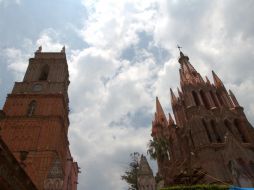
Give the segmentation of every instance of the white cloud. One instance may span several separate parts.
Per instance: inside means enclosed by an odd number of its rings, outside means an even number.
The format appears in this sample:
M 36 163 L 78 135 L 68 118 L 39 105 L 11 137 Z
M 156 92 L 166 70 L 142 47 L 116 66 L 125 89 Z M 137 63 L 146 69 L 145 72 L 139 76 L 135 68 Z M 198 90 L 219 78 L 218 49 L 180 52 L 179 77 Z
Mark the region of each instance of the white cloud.
M 24 55 L 22 51 L 20 49 L 12 48 L 7 48 L 2 51 L 4 57 L 6 58 L 7 64 L 8 69 L 14 72 L 15 78 L 20 80 L 28 65 L 26 60 L 28 55 L 26 54 Z
M 51 51 L 60 52 L 60 51 L 64 45 L 65 44 L 62 44 L 58 41 L 59 35 L 54 29 L 50 28 L 47 29 L 43 31 L 42 32 L 36 42 L 37 47 L 42 46 L 42 51 Z M 66 48 L 68 48 L 67 46 Z
M 3 5 L 5 7 L 9 5 L 15 3 L 13 4 L 20 5 L 21 4 L 21 0 L 0 0 L 0 6 Z
M 83 1 L 86 7 L 89 12 L 88 18 L 86 22 L 84 28 L 81 33 L 85 41 L 89 44 L 96 47 L 101 48 L 113 49 L 117 53 L 123 49 L 133 44 L 137 44 L 139 40 L 138 33 L 143 31 L 148 32 L 152 32 L 154 25 L 154 19 L 156 12 L 153 8 L 153 1 L 140 1 L 140 2 L 129 0 L 131 1 L 116 1 L 113 0 L 109 1 Z
M 69 137 L 72 151 L 83 171 L 79 180 L 79 189 L 101 189 L 101 183 L 104 190 L 124 189 L 127 185 L 119 179 L 129 159 L 128 154 L 134 151 L 146 152 L 146 144 L 149 139 L 156 94 L 160 99 L 163 107 L 170 112 L 170 99 L 169 88 L 172 87 L 176 93 L 176 88 L 179 84 L 179 66 L 177 59 L 179 54 L 176 46 L 178 42 L 183 48 L 183 52 L 188 54 L 191 62 L 202 76 L 207 75 L 211 78 L 211 69 L 215 70 L 228 87 L 234 91 L 239 101 L 245 108 L 247 116 L 253 118 L 254 110 L 252 96 L 254 92 L 253 63 L 254 59 L 253 46 L 253 26 L 251 18 L 254 3 L 247 1 L 239 5 L 239 1 L 180 1 L 152 0 L 144 1 L 126 0 L 120 1 L 84 0 L 83 4 L 87 11 L 87 18 L 78 18 L 84 21 L 83 25 L 77 33 L 90 46 L 78 49 L 66 49 L 69 67 L 71 85 L 69 89 L 71 113 L 70 118 L 71 122 Z M 32 41 L 26 39 L 21 49 L 10 47 L 4 49 L 4 55 L 7 60 L 8 68 L 20 76 L 24 74 L 28 59 L 38 46 L 42 46 L 43 51 L 60 51 L 63 45 L 71 48 L 70 44 L 65 44 L 62 39 L 62 31 L 57 31 L 53 29 L 45 29 L 40 34 L 37 40 Z M 166 57 L 159 61 L 159 57 Z M 165 56 L 162 51 L 167 52 Z
M 28 59 L 33 56 L 33 54 L 39 46 L 42 46 L 44 52 L 45 51 L 56 51 L 60 52 L 63 46 L 62 44 L 58 42 L 58 33 L 52 29 L 48 28 L 50 29 L 45 29 L 39 36 L 39 37 L 36 42 L 36 47 L 33 43 L 31 39 L 24 38 L 23 43 L 21 46 L 21 48 L 11 47 L 4 48 L 1 50 L 2 56 L 6 62 L 7 67 L 14 75 L 16 80 L 20 80 L 22 79 L 28 65 Z

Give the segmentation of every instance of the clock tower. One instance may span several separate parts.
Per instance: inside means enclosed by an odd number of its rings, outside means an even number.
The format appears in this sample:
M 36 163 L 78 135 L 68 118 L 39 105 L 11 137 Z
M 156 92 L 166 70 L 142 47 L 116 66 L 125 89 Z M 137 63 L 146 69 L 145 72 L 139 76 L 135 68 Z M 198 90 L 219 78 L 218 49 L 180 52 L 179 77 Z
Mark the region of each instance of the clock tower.
M 58 189 L 76 189 L 78 168 L 77 163 L 72 160 L 69 149 L 68 135 L 69 119 L 68 119 L 69 105 L 68 92 L 69 78 L 68 68 L 64 46 L 61 52 L 42 52 L 40 47 L 35 53 L 34 57 L 29 59 L 29 64 L 22 82 L 15 82 L 12 92 L 7 97 L 3 110 L 5 117 L 0 121 L 1 133 L 3 139 L 18 161 L 22 162 L 23 167 L 39 190 Z

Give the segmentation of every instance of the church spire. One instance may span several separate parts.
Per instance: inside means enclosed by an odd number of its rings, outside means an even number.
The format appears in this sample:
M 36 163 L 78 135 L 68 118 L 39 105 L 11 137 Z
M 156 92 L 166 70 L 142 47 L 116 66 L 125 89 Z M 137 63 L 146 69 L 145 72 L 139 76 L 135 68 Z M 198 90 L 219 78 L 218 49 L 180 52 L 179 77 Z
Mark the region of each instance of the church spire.
M 152 123 L 152 134 L 150 135 L 155 136 L 156 136 L 158 132 L 158 126 L 160 126 L 164 127 L 168 126 L 167 118 L 166 117 L 162 107 L 158 98 L 157 96 L 156 99 L 156 111 L 154 115 L 154 119 Z
M 185 63 L 188 63 L 189 61 L 189 57 L 185 55 L 184 55 L 182 51 L 180 51 L 180 57 L 178 61 L 181 65 Z
M 189 57 L 185 55 L 184 55 L 182 51 L 180 51 L 180 57 L 178 61 L 179 62 L 181 66 L 180 71 L 180 77 L 181 81 L 179 82 L 183 85 L 184 84 L 190 83 L 195 84 L 200 83 L 204 83 L 204 81 L 200 74 L 199 74 L 193 66 L 189 61 Z
M 158 98 L 157 96 L 156 98 L 156 111 L 157 119 L 159 119 L 159 121 L 164 121 L 162 122 L 166 121 L 166 117 L 162 107 Z
M 220 78 L 216 75 L 214 71 L 212 71 L 213 79 L 214 79 L 214 83 L 216 87 L 224 87 L 224 86 Z

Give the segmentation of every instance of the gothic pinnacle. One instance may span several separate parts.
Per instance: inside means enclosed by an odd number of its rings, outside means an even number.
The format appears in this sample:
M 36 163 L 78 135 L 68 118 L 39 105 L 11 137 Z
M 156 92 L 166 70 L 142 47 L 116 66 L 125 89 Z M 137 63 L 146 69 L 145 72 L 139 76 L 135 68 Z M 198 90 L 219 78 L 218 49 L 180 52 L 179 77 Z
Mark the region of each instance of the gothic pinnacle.
M 207 76 L 205 76 L 206 80 L 206 83 L 210 85 L 211 84 L 210 81 Z
M 172 105 L 177 103 L 177 99 L 174 93 L 170 87 L 171 97 L 171 103 Z
M 164 122 L 166 118 L 166 117 L 162 107 L 158 98 L 157 96 L 156 99 L 156 111 L 157 117 L 162 118 L 163 118 Z
M 229 94 L 231 98 L 231 100 L 232 100 L 235 107 L 239 107 L 240 106 L 235 96 L 231 90 L 229 88 Z
M 177 88 L 178 94 L 181 100 L 182 97 L 183 99 L 183 95 L 178 86 Z
M 218 87 L 222 86 L 223 87 L 224 86 L 222 82 L 218 76 L 216 75 L 214 71 L 212 71 L 212 73 L 214 81 L 215 86 Z
M 169 114 L 169 125 L 174 125 L 175 124 L 173 119 L 170 113 Z

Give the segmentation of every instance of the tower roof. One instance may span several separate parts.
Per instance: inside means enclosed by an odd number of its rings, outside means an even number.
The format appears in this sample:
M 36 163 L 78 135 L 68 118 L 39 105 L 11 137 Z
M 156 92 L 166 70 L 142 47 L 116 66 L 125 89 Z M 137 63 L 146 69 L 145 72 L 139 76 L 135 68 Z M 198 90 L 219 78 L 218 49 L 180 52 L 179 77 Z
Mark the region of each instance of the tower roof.
M 37 51 L 36 49 L 35 56 L 33 57 L 37 58 L 46 59 L 52 59 L 50 58 L 59 59 L 64 59 L 62 58 L 66 59 L 65 48 L 65 47 L 64 45 L 60 52 L 42 52 L 42 47 L 41 45 L 38 49 Z
M 180 64 L 185 61 L 189 61 L 189 57 L 185 55 L 184 55 L 182 51 L 180 51 L 180 56 L 179 60 L 178 60 Z
M 193 66 L 189 61 L 189 57 L 185 55 L 180 51 L 180 57 L 178 61 L 179 62 L 181 66 L 180 70 L 180 74 L 181 84 L 191 83 L 193 84 L 200 83 L 204 83 L 204 81 L 200 74 L 199 74 Z
M 145 156 L 143 155 L 141 155 L 139 166 L 138 176 L 139 175 L 148 175 L 153 176 L 153 174 L 152 169 L 151 169 L 149 164 Z

